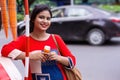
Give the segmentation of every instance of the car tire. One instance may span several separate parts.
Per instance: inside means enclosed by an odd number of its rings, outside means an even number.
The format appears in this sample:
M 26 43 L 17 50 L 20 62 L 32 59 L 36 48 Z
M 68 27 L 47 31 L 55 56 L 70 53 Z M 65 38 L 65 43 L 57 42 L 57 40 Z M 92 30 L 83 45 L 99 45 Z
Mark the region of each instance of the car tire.
M 89 43 L 89 44 L 94 45 L 102 45 L 105 41 L 105 35 L 103 31 L 99 29 L 95 28 L 96 29 L 92 29 L 88 32 L 87 39 Z

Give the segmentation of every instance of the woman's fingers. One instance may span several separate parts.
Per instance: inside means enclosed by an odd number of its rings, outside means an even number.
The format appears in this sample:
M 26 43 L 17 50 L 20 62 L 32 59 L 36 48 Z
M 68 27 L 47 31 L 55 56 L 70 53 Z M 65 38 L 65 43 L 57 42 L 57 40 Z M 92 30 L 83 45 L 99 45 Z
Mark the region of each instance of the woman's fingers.
M 55 53 L 57 52 L 51 52 L 49 55 L 48 59 L 51 60 L 58 60 L 56 59 L 60 56 Z

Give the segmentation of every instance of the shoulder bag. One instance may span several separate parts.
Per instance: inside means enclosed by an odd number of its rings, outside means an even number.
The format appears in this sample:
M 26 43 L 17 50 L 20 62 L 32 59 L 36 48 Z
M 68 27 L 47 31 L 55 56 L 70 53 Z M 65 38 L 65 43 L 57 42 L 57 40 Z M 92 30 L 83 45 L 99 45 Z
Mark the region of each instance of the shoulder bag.
M 75 67 L 71 69 L 68 69 L 64 67 L 63 68 L 66 74 L 68 80 L 82 80 L 82 76 L 79 70 Z M 53 39 L 59 51 L 61 52 L 58 44 L 56 39 L 55 38 L 53 34 L 52 35 Z

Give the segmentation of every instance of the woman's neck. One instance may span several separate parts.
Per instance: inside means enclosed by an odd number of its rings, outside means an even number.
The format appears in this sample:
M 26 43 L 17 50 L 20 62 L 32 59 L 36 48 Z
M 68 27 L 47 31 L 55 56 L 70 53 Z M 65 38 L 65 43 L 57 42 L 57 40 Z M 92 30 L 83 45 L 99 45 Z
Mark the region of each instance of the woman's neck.
M 31 32 L 30 36 L 35 39 L 38 40 L 47 40 L 48 39 L 50 34 L 49 34 L 45 32 L 39 32 L 39 33 L 32 31 L 34 32 Z

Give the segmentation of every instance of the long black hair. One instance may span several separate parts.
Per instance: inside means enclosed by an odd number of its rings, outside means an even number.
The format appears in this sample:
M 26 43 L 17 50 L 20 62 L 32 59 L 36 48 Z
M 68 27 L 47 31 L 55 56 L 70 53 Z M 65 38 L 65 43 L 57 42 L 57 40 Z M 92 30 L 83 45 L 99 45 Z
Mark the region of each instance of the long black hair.
M 38 4 L 36 5 L 35 6 L 31 14 L 30 21 L 30 33 L 33 32 L 34 26 L 34 21 L 37 15 L 38 14 L 43 11 L 46 10 L 48 10 L 52 18 L 52 13 L 49 6 L 42 4 Z

